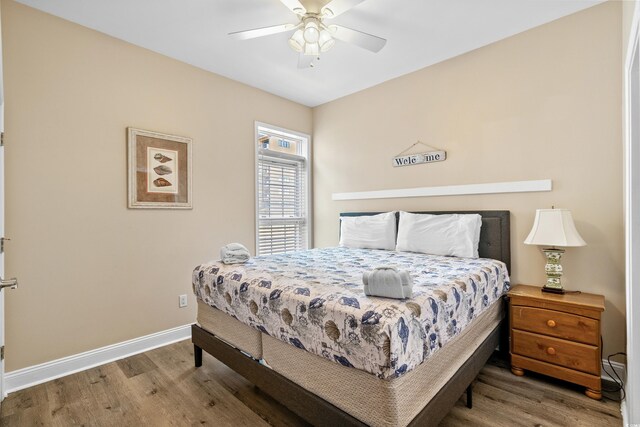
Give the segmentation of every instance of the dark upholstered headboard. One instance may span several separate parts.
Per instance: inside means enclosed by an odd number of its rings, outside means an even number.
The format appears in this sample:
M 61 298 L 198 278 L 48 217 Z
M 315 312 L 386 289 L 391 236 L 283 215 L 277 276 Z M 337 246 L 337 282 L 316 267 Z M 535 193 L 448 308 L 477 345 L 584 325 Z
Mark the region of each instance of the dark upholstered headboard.
M 450 211 L 410 212 L 420 214 L 479 214 L 482 218 L 482 223 L 479 247 L 479 256 L 482 258 L 490 258 L 499 260 L 505 263 L 509 272 L 511 271 L 510 240 L 510 211 L 499 210 L 501 211 Z M 341 217 L 366 216 L 375 215 L 383 212 L 347 212 L 339 214 Z M 396 211 L 396 225 L 399 221 L 399 213 Z

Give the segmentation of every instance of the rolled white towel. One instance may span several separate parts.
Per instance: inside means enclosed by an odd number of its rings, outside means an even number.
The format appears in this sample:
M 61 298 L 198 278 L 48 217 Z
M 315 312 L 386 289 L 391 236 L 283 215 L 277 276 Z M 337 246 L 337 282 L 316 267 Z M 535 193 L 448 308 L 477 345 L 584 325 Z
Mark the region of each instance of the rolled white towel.
M 363 273 L 363 282 L 365 295 L 372 296 L 378 296 L 399 299 L 409 298 L 412 297 L 412 288 L 413 284 L 409 272 L 404 270 L 399 272 L 395 267 L 378 267 L 370 271 Z
M 226 245 L 221 248 L 220 253 L 221 261 L 226 264 L 230 264 L 243 263 L 247 262 L 250 258 L 250 253 L 246 247 L 239 243 L 231 243 Z

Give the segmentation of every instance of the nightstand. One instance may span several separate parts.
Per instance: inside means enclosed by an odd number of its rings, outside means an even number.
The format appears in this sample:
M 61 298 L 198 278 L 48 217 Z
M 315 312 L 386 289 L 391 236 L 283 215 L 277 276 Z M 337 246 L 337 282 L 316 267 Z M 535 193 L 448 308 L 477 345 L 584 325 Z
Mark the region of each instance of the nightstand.
M 578 384 L 586 387 L 585 395 L 594 399 L 601 399 L 601 337 L 600 332 L 601 314 L 604 310 L 604 296 L 585 293 L 573 294 L 569 293 L 561 295 L 542 292 L 540 287 L 524 285 L 515 285 L 509 293 L 511 371 L 516 375 L 521 376 L 528 370 Z

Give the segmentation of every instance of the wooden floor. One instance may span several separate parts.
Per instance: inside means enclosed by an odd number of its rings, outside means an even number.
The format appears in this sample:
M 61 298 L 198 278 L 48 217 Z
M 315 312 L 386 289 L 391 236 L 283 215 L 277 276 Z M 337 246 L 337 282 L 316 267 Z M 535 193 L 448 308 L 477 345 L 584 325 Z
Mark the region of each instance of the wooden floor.
M 202 368 L 194 369 L 192 344 L 188 340 L 10 394 L 0 408 L 0 426 L 180 426 L 201 425 L 224 426 L 307 426 L 302 420 L 212 357 L 205 353 Z M 579 389 L 564 383 L 556 383 L 530 376 L 516 377 L 497 361 L 493 361 L 482 370 L 474 385 L 473 409 L 466 409 L 463 396 L 444 421 L 441 426 L 621 426 L 619 403 L 608 400 L 598 402 L 584 396 Z

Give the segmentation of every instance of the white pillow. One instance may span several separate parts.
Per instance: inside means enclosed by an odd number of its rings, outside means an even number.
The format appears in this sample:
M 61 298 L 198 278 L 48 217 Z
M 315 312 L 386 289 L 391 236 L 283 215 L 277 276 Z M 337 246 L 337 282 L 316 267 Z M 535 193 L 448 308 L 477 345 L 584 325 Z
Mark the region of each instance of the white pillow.
M 396 222 L 395 211 L 381 214 L 368 216 L 347 217 L 345 216 L 341 217 L 341 228 L 340 241 L 339 245 L 343 247 L 377 249 L 394 250 L 396 243 Z
M 405 212 L 400 212 L 400 218 L 396 250 L 401 251 L 417 252 L 438 255 L 472 258 L 478 258 L 478 250 L 482 220 L 479 214 L 443 214 L 439 215 L 421 214 L 413 214 Z

